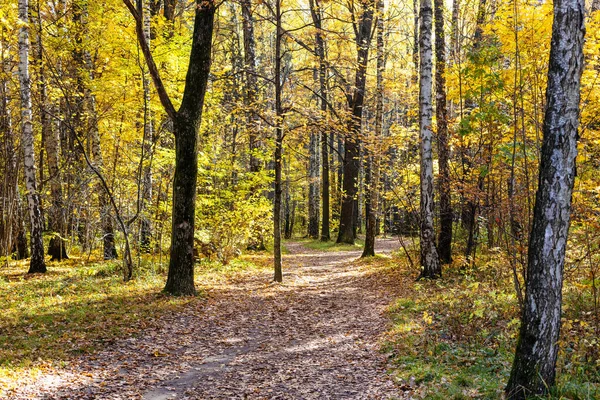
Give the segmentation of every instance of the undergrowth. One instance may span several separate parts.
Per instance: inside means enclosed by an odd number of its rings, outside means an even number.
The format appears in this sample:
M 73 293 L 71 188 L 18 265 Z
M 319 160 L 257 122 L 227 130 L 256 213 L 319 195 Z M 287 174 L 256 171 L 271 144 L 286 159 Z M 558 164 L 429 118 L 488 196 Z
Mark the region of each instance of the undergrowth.
M 510 269 L 502 254 L 494 252 L 481 257 L 475 268 L 463 269 L 458 262 L 444 269 L 444 279 L 433 281 L 406 281 L 406 294 L 394 302 L 389 309 L 392 327 L 387 336 L 384 348 L 391 360 L 392 375 L 402 388 L 422 398 L 433 399 L 502 399 L 504 387 L 509 377 L 520 321 L 520 312 Z M 598 340 L 593 326 L 591 294 L 582 291 L 576 278 L 572 277 L 565 282 L 564 299 L 564 313 L 558 367 L 558 384 L 546 399 L 600 399 L 600 363 L 598 359 Z

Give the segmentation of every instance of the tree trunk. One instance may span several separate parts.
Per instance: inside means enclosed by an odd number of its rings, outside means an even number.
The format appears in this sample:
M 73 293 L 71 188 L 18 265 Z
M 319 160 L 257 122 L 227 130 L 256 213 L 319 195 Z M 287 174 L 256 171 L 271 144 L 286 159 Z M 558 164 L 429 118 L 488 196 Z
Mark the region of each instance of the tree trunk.
M 319 135 L 315 132 L 310 132 L 309 153 L 309 177 L 308 210 L 308 236 L 312 239 L 319 239 L 319 207 L 320 203 L 319 170 Z
M 444 4 L 443 0 L 434 0 L 435 16 L 435 45 L 436 67 L 435 71 L 436 99 L 436 111 L 439 173 L 439 196 L 440 218 L 440 229 L 438 241 L 438 249 L 440 261 L 447 264 L 451 262 L 452 225 L 453 219 L 451 204 L 449 157 L 448 132 L 448 127 L 447 123 L 448 119 L 446 103 L 445 74 L 445 68 L 446 58 L 445 53 L 444 14 Z
M 431 128 L 432 120 L 432 49 L 431 45 L 432 27 L 432 13 L 431 0 L 421 0 L 420 14 L 421 18 L 419 47 L 420 69 L 419 101 L 420 111 L 419 119 L 420 125 L 420 213 L 421 223 L 420 236 L 421 264 L 422 270 L 419 278 L 441 278 L 441 268 L 435 243 L 434 220 L 434 197 L 432 146 L 432 132 Z
M 374 9 L 372 0 L 367 0 L 362 3 L 363 8 L 356 33 L 357 63 L 354 88 L 351 94 L 347 94 L 348 103 L 351 113 L 351 118 L 345 140 L 343 167 L 343 188 L 340 221 L 337 243 L 343 243 L 354 244 L 355 236 L 355 208 L 359 169 L 359 155 L 363 105 L 365 93 L 368 56 L 371 39 L 371 31 Z
M 385 70 L 384 37 L 384 1 L 378 0 L 377 7 L 377 61 L 376 105 L 375 130 L 370 149 L 370 165 L 369 170 L 370 179 L 367 183 L 369 200 L 368 207 L 365 246 L 361 257 L 375 256 L 375 237 L 377 233 L 377 226 L 379 206 L 380 155 L 380 142 L 382 134 L 383 122 L 383 74 Z
M 154 129 L 150 103 L 151 99 L 150 94 L 150 79 L 145 69 L 142 74 L 142 79 L 144 98 L 144 126 L 142 163 L 143 167 L 142 172 L 142 197 L 139 211 L 141 216 L 140 223 L 140 246 L 144 251 L 148 252 L 150 248 L 150 243 L 152 235 L 152 228 L 151 223 L 148 217 L 147 207 L 152 202 L 152 183 L 153 181 L 151 163 L 154 138 Z M 138 9 L 143 16 L 144 34 L 149 47 L 150 46 L 151 34 L 151 11 L 149 1 L 138 0 Z
M 169 270 L 165 291 L 175 295 L 195 295 L 194 276 L 193 246 L 195 218 L 195 200 L 198 165 L 197 164 L 197 137 L 202 115 L 202 110 L 210 69 L 210 65 L 215 7 L 213 1 L 197 0 L 192 47 L 182 103 L 174 118 L 174 123 L 176 142 L 176 162 L 173 186 L 172 232 Z
M 321 129 L 320 142 L 321 143 L 322 177 L 321 183 L 322 185 L 321 195 L 322 199 L 322 210 L 321 231 L 320 240 L 325 242 L 330 240 L 330 228 L 329 224 L 330 216 L 330 173 L 329 152 L 327 120 L 328 101 L 327 80 L 327 64 L 325 58 L 325 48 L 323 35 L 322 16 L 321 6 L 318 0 L 309 0 L 311 11 L 312 20 L 316 30 L 315 37 L 315 53 L 319 60 L 319 85 Z
M 244 52 L 245 74 L 245 90 L 246 94 L 245 99 L 245 104 L 248 123 L 249 145 L 249 166 L 250 172 L 259 172 L 261 168 L 261 162 L 257 153 L 261 148 L 261 143 L 258 139 L 258 134 L 259 124 L 258 117 L 252 108 L 256 107 L 257 91 L 256 58 L 254 27 L 254 23 L 251 0 L 242 0 L 241 3 Z
M 31 90 L 31 83 L 29 73 L 29 51 L 28 0 L 19 0 L 18 5 L 20 22 L 22 25 L 19 31 L 19 72 L 22 126 L 22 147 L 24 155 L 24 170 L 31 227 L 30 243 L 31 251 L 30 267 L 28 273 L 46 273 L 42 232 L 43 228 L 43 222 L 40 210 L 40 199 L 37 187 L 35 168 L 35 160 L 34 139 L 32 121 Z
M 281 22 L 281 0 L 275 0 L 276 35 L 275 46 L 275 86 L 276 135 L 275 140 L 274 163 L 275 174 L 274 189 L 273 211 L 274 231 L 274 281 L 278 282 L 282 282 L 281 232 L 281 221 L 282 169 L 283 113 L 281 96 L 282 94 L 281 69 L 281 43 L 283 32 Z
M 546 94 L 547 105 L 543 127 L 543 140 L 539 171 L 539 180 L 529 247 L 526 289 L 520 332 L 511 374 L 506 390 L 507 399 L 524 399 L 529 396 L 545 394 L 555 384 L 555 374 L 561 318 L 562 289 L 565 252 L 570 219 L 572 193 L 575 176 L 579 118 L 580 83 L 584 60 L 583 54 L 585 6 L 583 0 L 554 0 L 554 17 Z

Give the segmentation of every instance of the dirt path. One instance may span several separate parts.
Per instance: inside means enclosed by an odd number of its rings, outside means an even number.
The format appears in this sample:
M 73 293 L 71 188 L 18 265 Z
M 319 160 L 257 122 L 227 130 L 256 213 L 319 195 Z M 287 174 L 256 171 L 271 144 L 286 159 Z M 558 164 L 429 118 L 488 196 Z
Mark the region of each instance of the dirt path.
M 11 399 L 145 399 L 149 400 L 176 399 L 388 399 L 402 396 L 386 374 L 385 356 L 378 352 L 378 338 L 388 326 L 383 311 L 393 298 L 398 281 L 385 274 L 377 273 L 351 263 L 361 252 L 321 252 L 308 249 L 297 243 L 288 243 L 289 254 L 284 257 L 284 285 L 268 284 L 270 276 L 265 273 L 248 276 L 242 280 L 219 286 L 209 291 L 208 301 L 189 306 L 184 312 L 154 321 L 144 335 L 124 340 L 99 353 L 83 357 L 70 364 L 67 369 L 45 375 L 33 384 L 22 388 Z M 378 240 L 378 253 L 388 253 L 399 245 L 397 240 Z

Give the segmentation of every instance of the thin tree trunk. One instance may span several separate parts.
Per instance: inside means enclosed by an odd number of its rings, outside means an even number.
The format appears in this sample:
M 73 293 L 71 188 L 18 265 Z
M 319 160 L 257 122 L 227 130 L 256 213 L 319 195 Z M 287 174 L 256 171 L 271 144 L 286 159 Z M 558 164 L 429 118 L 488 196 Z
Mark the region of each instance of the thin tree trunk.
M 317 132 L 310 132 L 309 151 L 309 182 L 308 205 L 308 236 L 313 239 L 319 239 L 319 206 L 320 202 L 319 171 L 319 136 Z
M 321 174 L 322 178 L 321 183 L 322 210 L 321 231 L 320 240 L 325 242 L 330 240 L 330 228 L 329 224 L 330 216 L 330 173 L 329 152 L 327 120 L 328 101 L 327 80 L 327 64 L 325 58 L 325 47 L 323 35 L 322 16 L 322 12 L 319 0 L 309 0 L 311 11 L 312 20 L 316 30 L 315 37 L 315 53 L 319 60 L 319 85 L 321 129 L 320 141 L 321 145 L 321 151 L 322 169 Z
M 385 70 L 384 35 L 384 1 L 378 0 L 377 7 L 377 42 L 376 47 L 377 51 L 376 104 L 375 130 L 370 149 L 370 174 L 371 178 L 367 183 L 369 200 L 368 205 L 367 222 L 365 244 L 363 252 L 361 257 L 375 256 L 375 237 L 377 233 L 377 226 L 379 206 L 380 155 L 380 141 L 382 136 L 383 122 L 383 74 Z
M 421 223 L 420 236 L 421 262 L 422 270 L 419 278 L 439 278 L 441 274 L 441 268 L 435 242 L 434 221 L 434 197 L 432 146 L 433 133 L 431 129 L 432 119 L 432 48 L 431 44 L 432 28 L 432 11 L 431 0 L 421 0 L 420 14 L 421 18 L 420 29 L 419 55 L 420 61 L 420 84 L 419 99 L 420 113 L 419 117 L 420 127 L 420 212 Z
M 142 79 L 144 98 L 144 126 L 142 164 L 143 162 L 142 181 L 142 195 L 140 207 L 140 245 L 144 251 L 148 252 L 150 248 L 150 243 L 152 235 L 152 228 L 151 223 L 148 217 L 147 207 L 152 202 L 152 185 L 153 181 L 151 164 L 154 135 L 154 129 L 150 103 L 150 87 L 151 83 L 147 72 L 145 69 L 142 73 Z M 149 47 L 150 46 L 151 36 L 151 23 L 150 25 L 151 11 L 149 1 L 138 0 L 138 10 L 143 16 L 144 34 Z
M 278 282 L 282 282 L 281 232 L 281 221 L 282 169 L 283 113 L 281 96 L 282 94 L 281 69 L 281 43 L 283 32 L 281 22 L 281 0 L 275 0 L 276 35 L 275 44 L 275 100 L 276 122 L 276 130 L 274 158 L 275 179 L 274 184 L 273 218 L 274 224 L 274 281 Z
M 258 117 L 252 108 L 256 107 L 257 95 L 256 53 L 255 46 L 254 23 L 251 0 L 242 0 L 241 3 L 244 52 L 245 74 L 245 93 L 246 91 L 245 102 L 246 112 L 248 121 L 249 147 L 249 164 L 250 172 L 258 172 L 261 168 L 261 162 L 257 152 L 260 151 L 261 143 L 258 137 L 259 122 Z
M 440 261 L 447 264 L 451 262 L 452 225 L 453 219 L 451 204 L 449 160 L 448 129 L 448 119 L 446 103 L 446 93 L 445 70 L 446 58 L 445 53 L 444 14 L 444 4 L 443 0 L 434 0 L 435 14 L 435 51 L 436 63 L 435 76 L 436 98 L 436 111 L 439 176 L 440 231 L 438 241 L 438 249 Z
M 565 253 L 570 219 L 572 193 L 575 176 L 579 118 L 580 83 L 584 60 L 583 55 L 585 5 L 583 0 L 554 0 L 554 17 L 546 94 L 547 107 L 544 120 L 542 151 L 540 160 L 538 189 L 534 209 L 534 216 L 529 245 L 526 290 L 520 332 L 510 378 L 505 390 L 508 399 L 520 400 L 530 396 L 545 394 L 555 383 L 559 336 L 561 321 L 562 289 Z
M 32 121 L 31 90 L 31 83 L 29 73 L 29 51 L 28 0 L 19 0 L 18 4 L 19 14 L 19 20 L 22 25 L 19 31 L 19 72 L 22 126 L 22 147 L 24 155 L 24 169 L 31 228 L 30 242 L 31 254 L 30 267 L 28 273 L 46 273 L 42 232 L 43 224 L 40 208 L 40 199 L 37 187 L 35 168 L 35 160 L 34 139 Z

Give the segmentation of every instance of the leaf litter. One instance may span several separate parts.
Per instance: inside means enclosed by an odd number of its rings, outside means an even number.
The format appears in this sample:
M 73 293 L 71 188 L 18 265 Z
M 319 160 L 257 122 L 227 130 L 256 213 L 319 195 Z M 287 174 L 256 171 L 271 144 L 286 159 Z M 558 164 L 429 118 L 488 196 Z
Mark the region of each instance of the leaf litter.
M 400 280 L 393 269 L 379 269 L 357 261 L 360 251 L 326 252 L 306 248 L 300 243 L 286 243 L 289 254 L 284 256 L 284 284 L 270 283 L 270 272 L 256 271 L 226 282 L 218 282 L 202 288 L 207 294 L 206 301 L 189 303 L 183 311 L 157 318 L 149 323 L 141 334 L 116 341 L 101 351 L 80 356 L 61 368 L 54 368 L 29 381 L 25 378 L 22 385 L 8 394 L 8 399 L 143 399 L 152 400 L 175 399 L 394 399 L 406 397 L 410 393 L 394 384 L 387 372 L 387 357 L 379 351 L 381 337 L 389 326 L 385 309 L 399 292 Z M 397 239 L 378 239 L 378 253 L 389 253 L 398 247 Z

